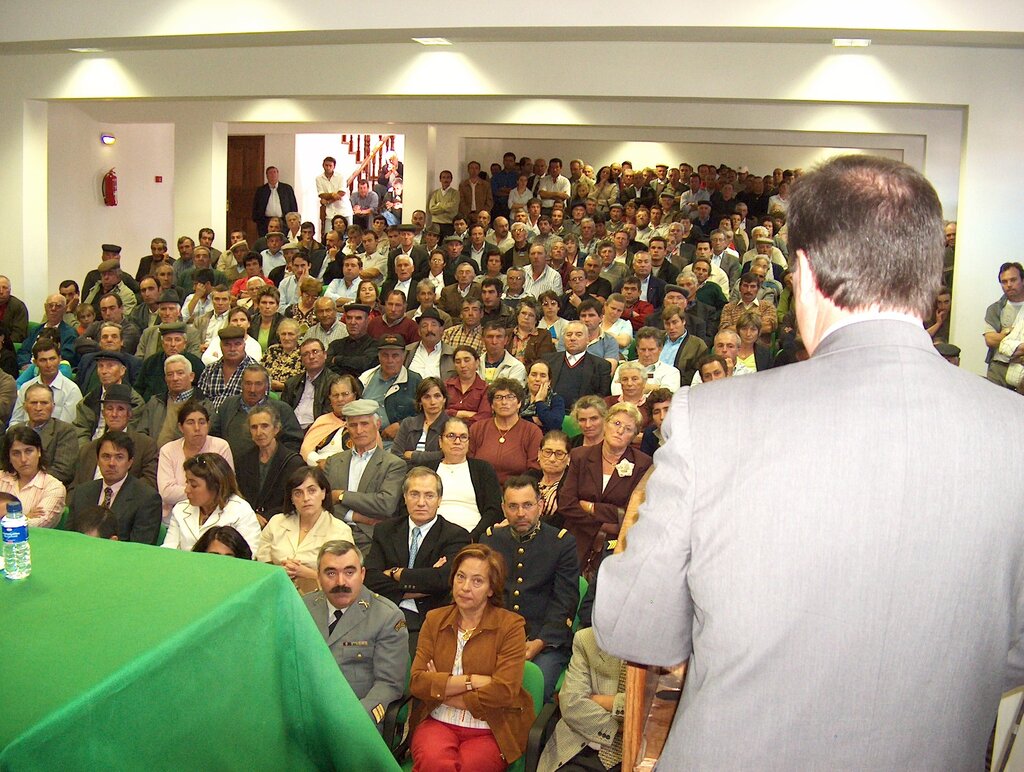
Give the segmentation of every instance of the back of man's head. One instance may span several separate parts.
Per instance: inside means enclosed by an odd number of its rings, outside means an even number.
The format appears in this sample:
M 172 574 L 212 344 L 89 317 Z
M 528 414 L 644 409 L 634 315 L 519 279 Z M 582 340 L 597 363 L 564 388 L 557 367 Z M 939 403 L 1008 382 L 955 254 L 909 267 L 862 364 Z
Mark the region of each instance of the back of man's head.
M 877 305 L 883 311 L 908 312 L 927 319 L 941 279 L 944 246 L 942 208 L 934 188 L 919 172 L 900 162 L 875 156 L 851 155 L 835 158 L 801 177 L 794 185 L 789 211 L 789 246 L 792 252 L 804 252 L 818 288 L 835 306 L 844 310 L 858 310 Z

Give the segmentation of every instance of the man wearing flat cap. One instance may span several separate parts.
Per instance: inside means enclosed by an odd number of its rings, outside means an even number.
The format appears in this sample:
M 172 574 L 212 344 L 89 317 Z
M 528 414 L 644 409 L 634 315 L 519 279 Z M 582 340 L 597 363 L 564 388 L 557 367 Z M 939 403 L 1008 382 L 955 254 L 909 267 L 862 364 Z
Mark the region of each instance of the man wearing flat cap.
M 398 256 L 408 256 L 413 262 L 413 276 L 418 279 L 424 277 L 429 270 L 429 253 L 425 247 L 415 243 L 416 231 L 416 226 L 412 224 L 399 225 L 400 242 L 399 246 L 389 251 L 387 267 L 389 277 L 395 277 L 395 261 Z
M 248 242 L 244 240 L 236 242 L 229 247 L 226 257 L 222 256 L 221 260 L 218 266 L 221 270 L 228 282 L 229 286 L 234 284 L 237 280 L 246 275 L 245 268 L 245 258 L 250 250 Z
M 352 448 L 327 458 L 324 470 L 332 486 L 331 498 L 334 515 L 351 525 L 356 545 L 367 555 L 376 524 L 395 515 L 398 510 L 406 467 L 404 460 L 384 449 L 381 442 L 378 403 L 370 399 L 359 399 L 345 405 L 342 412 L 346 419 L 346 427 L 352 442 Z
M 174 290 L 166 290 L 158 297 L 157 308 L 157 323 L 143 331 L 135 354 L 144 360 L 162 350 L 162 343 L 161 326 L 181 322 L 181 302 Z M 196 356 L 201 354 L 201 339 L 198 330 L 190 324 L 185 324 L 186 351 Z
M 161 324 L 155 328 L 159 335 L 160 350 L 145 358 L 133 385 L 147 403 L 153 396 L 166 394 L 166 384 L 164 376 L 164 364 L 168 357 L 181 354 L 189 361 L 197 378 L 202 374 L 204 367 L 200 357 L 188 350 L 187 334 L 188 326 L 182 321 Z
M 125 432 L 132 438 L 134 449 L 131 459 L 130 475 L 148 484 L 155 492 L 157 484 L 158 449 L 154 440 L 130 427 L 137 423 L 137 417 L 134 413 L 132 402 L 133 388 L 124 384 L 115 384 L 106 389 L 100 401 L 100 407 L 106 432 Z M 97 478 L 97 467 L 103 435 L 80 447 L 76 472 L 70 490 Z
M 126 285 L 131 278 L 121 272 L 119 259 L 106 259 L 100 263 L 96 270 L 98 281 L 94 282 L 83 294 L 83 301 L 98 308 L 98 299 L 104 295 L 113 293 L 120 297 L 125 310 L 125 315 L 130 315 L 137 305 L 136 293 L 140 290 L 132 279 L 133 288 Z
M 350 303 L 345 307 L 344 320 L 348 335 L 329 344 L 327 355 L 328 366 L 339 375 L 350 374 L 358 378 L 377 363 L 377 340 L 368 334 L 370 307 L 362 304 Z
M 130 360 L 129 356 L 119 351 L 102 349 L 95 354 L 95 371 L 99 385 L 87 392 L 79 404 L 73 424 L 76 429 L 80 443 L 83 444 L 99 437 L 107 428 L 101 408 L 102 401 L 107 391 L 114 385 L 126 385 L 130 390 L 129 398 L 133 417 L 128 424 L 132 429 L 136 428 L 137 418 L 145 404 L 140 395 L 128 386 L 128 369 Z
M 385 334 L 378 339 L 378 366 L 364 372 L 359 378 L 364 387 L 363 397 L 369 400 L 375 400 L 379 405 L 377 413 L 381 423 L 381 433 L 386 447 L 390 447 L 402 420 L 415 414 L 415 391 L 421 379 L 419 375 L 405 368 L 406 339 L 399 334 Z
M 227 398 L 241 394 L 241 385 L 242 373 L 247 366 L 256 362 L 245 353 L 245 331 L 235 325 L 228 325 L 220 330 L 222 357 L 204 370 L 198 381 L 199 388 L 209 398 L 215 409 L 219 409 Z
M 121 259 L 121 246 L 114 244 L 102 244 L 100 263 L 112 260 L 116 262 L 119 270 Z M 88 272 L 83 282 L 81 294 L 83 298 L 87 296 L 94 285 L 100 281 L 101 277 L 99 269 L 93 269 Z M 133 293 L 137 293 L 139 289 L 137 282 L 128 275 L 123 275 L 121 278 L 127 288 Z

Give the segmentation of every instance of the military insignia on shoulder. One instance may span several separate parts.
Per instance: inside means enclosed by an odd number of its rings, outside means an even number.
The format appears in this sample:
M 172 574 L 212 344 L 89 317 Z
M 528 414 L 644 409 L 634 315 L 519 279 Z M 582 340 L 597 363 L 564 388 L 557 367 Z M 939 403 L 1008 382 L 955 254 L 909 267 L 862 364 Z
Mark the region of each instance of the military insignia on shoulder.
M 573 623 L 573 621 L 570 617 L 566 619 L 567 627 L 571 628 Z
M 401 619 L 403 620 L 398 621 L 395 626 L 395 631 L 399 631 L 404 628 L 406 627 L 406 623 L 405 619 Z
M 382 704 L 378 703 L 373 709 L 371 713 L 376 723 L 380 723 L 383 719 L 385 714 L 385 709 Z
M 557 536 L 559 539 L 563 538 L 566 533 L 567 533 L 567 529 L 562 528 L 559 532 Z
M 360 605 L 367 609 L 369 609 L 370 605 L 368 601 L 364 600 L 360 600 L 359 602 L 358 600 L 358 605 Z
M 493 527 L 488 527 L 485 533 L 488 537 L 493 535 Z

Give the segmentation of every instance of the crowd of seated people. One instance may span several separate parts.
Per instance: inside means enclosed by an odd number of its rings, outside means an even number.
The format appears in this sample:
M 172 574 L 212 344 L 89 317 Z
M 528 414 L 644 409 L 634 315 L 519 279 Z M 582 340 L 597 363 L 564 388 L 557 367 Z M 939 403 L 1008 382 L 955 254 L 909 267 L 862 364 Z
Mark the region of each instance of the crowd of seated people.
M 623 519 L 624 509 L 664 439 L 661 429 L 676 391 L 805 360 L 795 321 L 786 224 L 789 185 L 800 173 L 778 169 L 764 178 L 721 165 L 635 168 L 626 161 L 600 167 L 506 155 L 486 174 L 472 161 L 460 183 L 446 170 L 424 209 L 403 222 L 401 163 L 392 157 L 378 181 L 362 181 L 349 197 L 328 158 L 316 186 L 327 213 L 326 234 L 291 210 L 296 199 L 271 166 L 254 212 L 261 238 L 250 246 L 239 230 L 218 251 L 211 228 L 176 240 L 176 258 L 157 237 L 134 277 L 121 269 L 121 247 L 104 243 L 95 270 L 60 282 L 36 321 L 0 275 L 0 414 L 9 424 L 0 454 L 0 493 L 20 498 L 32 527 L 66 527 L 90 535 L 258 560 L 281 568 L 301 592 L 345 676 L 378 727 L 387 706 L 408 689 L 414 697 L 412 752 L 419 768 L 501 769 L 522 755 L 534 707 L 522 687 L 524 661 L 541 668 L 548 701 L 567 666 L 562 712 L 584 717 L 556 734 L 540 768 L 608 768 L 621 758 L 621 663 L 603 657 L 584 629 L 573 640 L 581 577 L 592 580 Z M 1002 296 L 985 319 L 991 379 L 1024 390 L 1024 268 L 1011 262 L 1000 269 Z M 925 326 L 949 359 L 949 290 L 944 287 Z

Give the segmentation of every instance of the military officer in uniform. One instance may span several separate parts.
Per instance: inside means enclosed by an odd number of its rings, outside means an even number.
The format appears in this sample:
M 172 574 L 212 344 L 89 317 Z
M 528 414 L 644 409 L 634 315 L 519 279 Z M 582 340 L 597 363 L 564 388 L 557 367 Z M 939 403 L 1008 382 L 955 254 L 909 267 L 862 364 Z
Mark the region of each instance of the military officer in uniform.
M 508 579 L 505 585 L 505 607 L 525 617 L 527 634 L 526 657 L 540 668 L 544 676 L 546 702 L 551 700 L 555 685 L 570 658 L 573 632 L 572 626 L 579 600 L 579 566 L 574 535 L 541 522 L 542 509 L 539 490 L 535 477 L 513 476 L 505 482 L 502 506 L 508 526 L 489 528 L 480 541 L 503 555 L 508 571 Z
M 365 572 L 361 553 L 351 542 L 337 540 L 325 542 L 318 555 L 318 581 L 320 590 L 307 594 L 302 598 L 353 691 L 380 730 L 387 706 L 402 696 L 406 685 L 409 666 L 408 631 L 403 613 L 389 600 L 374 593 L 363 586 Z

